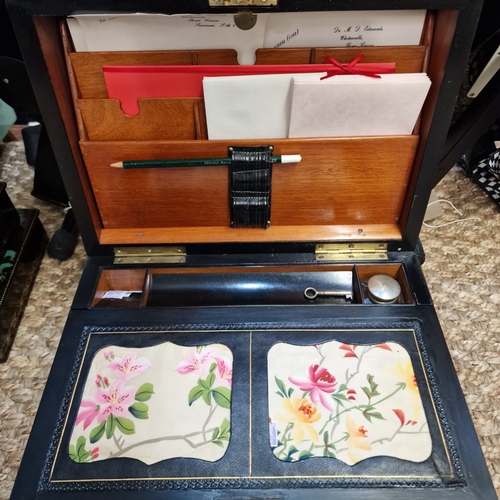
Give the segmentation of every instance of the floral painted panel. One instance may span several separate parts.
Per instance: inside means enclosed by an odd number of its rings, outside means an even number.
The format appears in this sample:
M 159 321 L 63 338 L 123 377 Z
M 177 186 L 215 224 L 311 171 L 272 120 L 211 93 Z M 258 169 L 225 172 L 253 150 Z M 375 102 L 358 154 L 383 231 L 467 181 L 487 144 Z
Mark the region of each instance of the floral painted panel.
M 332 341 L 321 345 L 301 346 L 280 343 L 273 346 L 268 353 L 268 371 L 270 440 L 275 456 L 280 460 L 292 462 L 312 457 L 330 457 L 352 465 L 370 457 L 388 456 L 421 463 L 431 455 L 432 443 L 424 410 L 409 354 L 401 345 L 391 342 L 374 345 L 353 345 Z
M 149 465 L 168 458 L 185 457 L 216 461 L 225 454 L 230 439 L 230 412 L 233 357 L 229 348 L 221 344 L 192 347 L 185 347 L 167 342 L 156 346 L 144 348 L 125 348 L 117 346 L 110 346 L 97 352 L 90 367 L 69 445 L 69 456 L 75 462 L 82 463 L 119 457 L 135 458 Z

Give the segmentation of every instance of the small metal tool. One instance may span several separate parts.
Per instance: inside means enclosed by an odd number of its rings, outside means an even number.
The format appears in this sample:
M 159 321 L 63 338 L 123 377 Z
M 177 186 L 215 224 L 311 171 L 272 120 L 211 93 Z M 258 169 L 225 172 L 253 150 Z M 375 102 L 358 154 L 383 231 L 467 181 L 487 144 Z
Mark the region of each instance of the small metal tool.
M 349 291 L 318 291 L 312 287 L 308 287 L 304 292 L 304 296 L 308 299 L 313 300 L 319 297 L 343 297 L 349 300 L 353 299 L 352 298 L 352 293 Z

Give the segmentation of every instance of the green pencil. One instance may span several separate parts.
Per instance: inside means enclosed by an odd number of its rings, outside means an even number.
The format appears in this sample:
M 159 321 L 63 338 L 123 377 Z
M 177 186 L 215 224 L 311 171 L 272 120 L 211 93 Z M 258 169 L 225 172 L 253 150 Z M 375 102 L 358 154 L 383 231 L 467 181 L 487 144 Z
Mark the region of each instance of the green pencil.
M 148 160 L 122 161 L 110 164 L 110 167 L 127 169 L 142 168 L 154 168 L 177 167 L 185 167 L 229 165 L 232 161 L 231 158 L 226 157 L 224 158 L 208 158 L 186 159 L 160 160 Z M 281 156 L 271 156 L 271 162 L 276 163 L 297 163 L 301 161 L 301 155 L 283 155 Z

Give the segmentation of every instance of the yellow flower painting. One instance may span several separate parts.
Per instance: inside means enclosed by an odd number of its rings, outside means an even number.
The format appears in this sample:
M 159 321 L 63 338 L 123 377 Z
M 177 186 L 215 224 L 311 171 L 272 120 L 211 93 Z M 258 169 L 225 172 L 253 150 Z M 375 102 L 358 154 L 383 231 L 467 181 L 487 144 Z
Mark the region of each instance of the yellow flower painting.
M 295 444 L 297 445 L 301 444 L 305 436 L 310 440 L 316 442 L 319 438 L 317 431 L 311 425 L 320 420 L 321 414 L 314 405 L 308 400 L 304 398 L 284 398 L 282 401 L 284 412 L 275 414 L 275 419 L 282 423 L 292 423 L 292 437 Z
M 358 426 L 348 414 L 345 421 L 346 430 L 349 435 L 348 440 L 347 438 L 348 453 L 350 460 L 354 463 L 361 461 L 363 456 L 360 450 L 371 451 L 371 446 L 369 440 L 368 432 L 363 425 Z

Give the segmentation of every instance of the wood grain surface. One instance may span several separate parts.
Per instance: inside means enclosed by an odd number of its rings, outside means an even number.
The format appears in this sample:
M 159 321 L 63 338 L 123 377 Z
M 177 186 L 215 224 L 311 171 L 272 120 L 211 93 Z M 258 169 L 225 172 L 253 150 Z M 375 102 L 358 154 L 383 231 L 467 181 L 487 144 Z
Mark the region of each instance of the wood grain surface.
M 394 62 L 396 65 L 395 73 L 403 73 L 420 72 L 427 47 L 423 45 L 418 46 L 372 47 L 344 47 L 322 48 L 272 49 L 258 49 L 256 52 L 256 64 L 322 64 L 326 63 L 325 57 L 331 56 L 340 63 L 345 64 L 349 63 L 360 54 L 364 56 L 362 62 L 367 63 Z
M 223 49 L 219 50 L 179 51 L 148 51 L 126 52 L 72 52 L 70 56 L 76 76 L 81 98 L 88 99 L 100 99 L 108 97 L 102 67 L 110 65 L 121 66 L 194 65 L 237 64 L 236 51 L 231 49 Z
M 140 111 L 136 116 L 129 116 L 122 111 L 120 101 L 116 99 L 79 99 L 78 104 L 90 141 L 111 140 L 121 141 L 134 140 L 191 140 L 207 138 L 207 129 L 203 99 L 196 98 L 171 99 L 138 99 Z
M 303 240 L 328 239 L 333 236 L 350 238 L 357 235 L 371 233 L 370 227 L 388 228 L 387 234 L 378 234 L 376 239 L 395 239 L 400 232 L 396 230 L 416 147 L 419 139 L 417 135 L 392 137 L 303 139 L 270 141 L 274 146 L 275 154 L 301 154 L 302 162 L 295 164 L 277 164 L 273 166 L 272 190 L 271 227 L 262 231 L 253 229 L 234 230 L 230 228 L 228 181 L 228 168 L 223 166 L 131 169 L 124 170 L 108 167 L 112 162 L 130 160 L 226 157 L 228 146 L 235 145 L 224 141 L 81 141 L 81 148 L 105 230 L 113 230 L 115 236 L 128 234 L 132 237 L 129 243 L 137 241 L 137 228 L 156 230 L 155 242 L 161 242 L 161 235 L 170 243 L 175 232 L 179 242 L 202 241 L 205 237 L 210 241 L 238 241 Z M 241 141 L 245 144 L 256 145 L 263 141 Z M 124 243 L 121 237 L 115 242 Z M 334 229 L 338 225 L 345 229 Z

